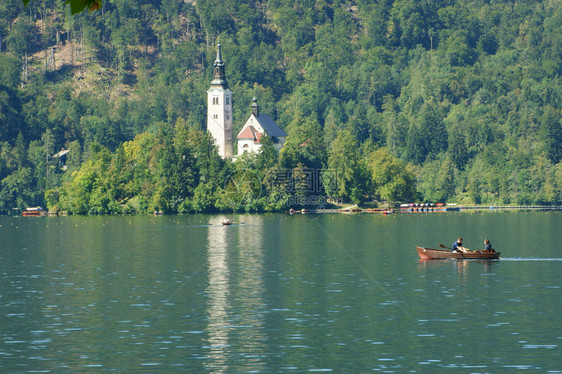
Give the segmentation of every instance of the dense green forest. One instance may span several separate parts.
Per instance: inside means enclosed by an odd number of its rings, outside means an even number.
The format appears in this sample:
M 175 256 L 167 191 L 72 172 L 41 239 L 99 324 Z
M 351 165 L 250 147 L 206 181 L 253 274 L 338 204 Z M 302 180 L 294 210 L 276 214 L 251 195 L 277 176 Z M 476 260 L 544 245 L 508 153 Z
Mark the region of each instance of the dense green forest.
M 437 0 L 260 0 L 104 0 L 100 10 L 72 15 L 69 7 L 59 0 L 32 0 L 26 8 L 20 0 L 1 0 L 0 11 L 0 213 L 13 215 L 26 207 L 40 205 L 77 214 L 144 213 L 159 210 L 176 213 L 228 210 L 267 211 L 327 201 L 318 194 L 351 204 L 378 201 L 455 202 L 465 204 L 562 204 L 562 5 L 561 1 Z M 249 117 L 251 98 L 257 96 L 262 111 L 268 113 L 290 136 L 279 155 L 266 140 L 261 155 L 242 157 L 233 163 L 221 160 L 206 131 L 206 92 L 211 81 L 217 40 L 221 43 L 229 86 L 233 90 L 235 134 Z M 307 188 L 312 169 L 319 188 Z M 71 151 L 63 158 L 52 157 L 63 148 Z

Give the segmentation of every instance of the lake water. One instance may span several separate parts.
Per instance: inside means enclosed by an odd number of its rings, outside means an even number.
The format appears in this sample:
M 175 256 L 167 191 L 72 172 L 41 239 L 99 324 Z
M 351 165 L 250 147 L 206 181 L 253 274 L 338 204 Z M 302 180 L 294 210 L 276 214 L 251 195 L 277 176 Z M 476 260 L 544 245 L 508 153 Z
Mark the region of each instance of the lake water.
M 221 226 L 223 216 L 101 217 L 0 217 L 0 373 L 68 373 L 83 372 L 152 373 L 175 372 L 204 373 L 294 373 L 317 372 L 352 373 L 376 372 L 395 373 L 562 373 L 562 247 L 562 212 L 460 212 L 444 213 L 377 215 L 232 215 L 233 226 Z M 449 245 L 460 235 L 470 249 L 481 249 L 486 236 L 503 255 L 499 261 L 419 261 L 415 246 L 437 247 L 438 243 Z

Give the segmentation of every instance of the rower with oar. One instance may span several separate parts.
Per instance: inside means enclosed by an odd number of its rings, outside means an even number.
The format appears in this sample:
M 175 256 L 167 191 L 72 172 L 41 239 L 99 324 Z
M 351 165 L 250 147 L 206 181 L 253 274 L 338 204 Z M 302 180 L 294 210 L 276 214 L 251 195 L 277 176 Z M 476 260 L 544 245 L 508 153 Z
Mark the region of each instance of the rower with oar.
M 469 251 L 469 249 L 463 246 L 463 240 L 460 236 L 453 244 L 451 247 L 452 252 L 459 253 L 465 253 Z M 439 246 L 445 248 L 450 248 L 446 246 L 444 246 L 446 245 L 439 244 Z
M 465 253 L 469 251 L 469 249 L 464 247 L 463 245 L 463 241 L 462 237 L 460 237 L 453 243 L 452 247 L 452 251 L 455 252 L 461 252 Z

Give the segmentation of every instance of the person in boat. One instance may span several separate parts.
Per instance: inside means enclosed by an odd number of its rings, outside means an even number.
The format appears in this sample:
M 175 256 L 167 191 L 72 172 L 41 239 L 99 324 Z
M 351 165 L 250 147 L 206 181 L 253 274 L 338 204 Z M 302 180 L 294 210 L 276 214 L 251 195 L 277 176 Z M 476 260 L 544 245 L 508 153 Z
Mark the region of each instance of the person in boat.
M 495 251 L 492 247 L 491 243 L 489 239 L 485 239 L 484 241 L 485 247 L 483 251 L 486 252 L 495 253 Z
M 460 236 L 453 244 L 452 247 L 452 251 L 455 252 L 467 252 L 467 250 L 463 245 L 463 240 Z

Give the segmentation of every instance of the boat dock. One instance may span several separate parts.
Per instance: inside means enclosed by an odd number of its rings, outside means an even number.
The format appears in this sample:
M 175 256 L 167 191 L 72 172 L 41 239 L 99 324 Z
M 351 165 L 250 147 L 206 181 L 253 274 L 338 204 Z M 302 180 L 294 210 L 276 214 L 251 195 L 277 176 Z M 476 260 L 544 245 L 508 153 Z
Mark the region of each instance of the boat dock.
M 450 212 L 469 211 L 504 210 L 512 210 L 510 211 L 521 210 L 549 211 L 562 210 L 562 206 L 462 206 L 454 204 L 449 205 L 435 206 L 414 206 L 402 207 L 395 209 L 378 209 L 368 208 L 364 209 L 355 207 L 351 208 L 319 209 L 305 209 L 295 210 L 291 209 L 290 214 L 344 214 L 366 213 L 369 214 L 381 214 L 386 215 L 396 213 L 441 213 Z

